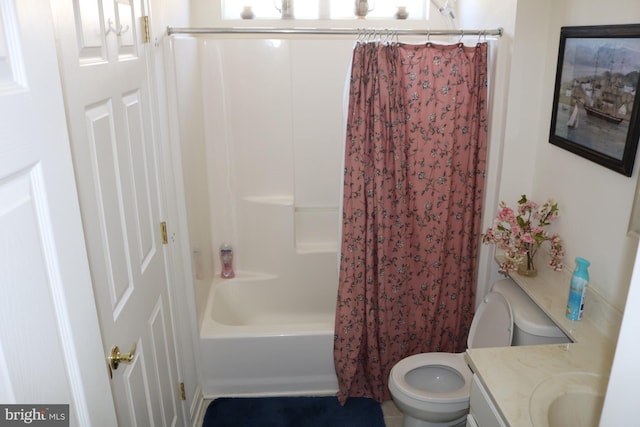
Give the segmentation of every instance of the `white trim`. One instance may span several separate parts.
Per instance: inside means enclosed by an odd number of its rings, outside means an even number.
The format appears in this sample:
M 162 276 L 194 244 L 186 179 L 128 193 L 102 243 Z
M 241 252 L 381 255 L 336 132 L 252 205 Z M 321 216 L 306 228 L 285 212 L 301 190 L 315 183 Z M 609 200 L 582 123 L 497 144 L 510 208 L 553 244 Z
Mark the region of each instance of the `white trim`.
M 205 400 L 200 386 L 198 386 L 195 391 L 194 397 L 191 403 L 190 412 L 190 425 L 193 427 L 201 427 L 206 410 L 211 400 Z
M 199 326 L 197 316 L 194 276 L 191 262 L 191 258 L 188 223 L 182 166 L 182 153 L 180 143 L 180 128 L 177 109 L 178 105 L 176 96 L 177 92 L 174 63 L 174 50 L 171 36 L 164 38 L 163 51 L 165 76 L 165 85 L 167 104 L 168 142 L 169 155 L 172 159 L 171 166 L 166 172 L 173 173 L 173 192 L 168 200 L 173 207 L 172 211 L 175 222 L 172 227 L 175 232 L 175 240 L 177 244 L 173 250 L 173 254 L 181 259 L 182 275 L 181 306 L 188 315 L 188 319 L 181 319 L 188 324 L 181 325 L 185 331 L 189 327 L 195 363 L 196 379 L 202 378 L 202 364 L 200 348 Z
M 81 362 L 78 358 L 78 352 L 75 348 L 83 344 L 80 342 L 76 342 L 73 337 L 73 328 L 65 296 L 64 285 L 59 268 L 59 264 L 53 232 L 54 228 L 51 222 L 49 210 L 45 201 L 47 198 L 41 165 L 36 165 L 31 172 L 32 177 L 31 181 L 35 207 L 37 213 L 44 252 L 44 256 L 49 279 L 51 292 L 57 324 L 58 333 L 65 352 L 64 360 L 73 398 L 74 408 L 80 425 L 89 425 L 91 418 L 87 402 L 85 398 L 86 394 L 80 370 Z

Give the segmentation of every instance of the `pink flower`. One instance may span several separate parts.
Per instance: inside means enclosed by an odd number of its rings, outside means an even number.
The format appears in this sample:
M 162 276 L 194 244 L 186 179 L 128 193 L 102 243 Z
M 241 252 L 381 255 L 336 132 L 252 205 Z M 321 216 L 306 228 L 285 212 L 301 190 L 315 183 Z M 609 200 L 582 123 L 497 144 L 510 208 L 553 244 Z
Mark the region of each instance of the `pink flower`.
M 561 260 L 565 256 L 560 237 L 556 234 L 551 235 L 542 228 L 548 225 L 559 216 L 558 206 L 556 200 L 550 199 L 541 206 L 535 202 L 527 199 L 524 194 L 518 202 L 517 217 L 513 209 L 507 206 L 505 202 L 500 202 L 499 211 L 493 225 L 482 236 L 482 243 L 487 244 L 495 244 L 505 251 L 506 261 L 500 265 L 500 272 L 506 275 L 510 270 L 514 270 L 525 256 L 528 250 L 536 251 L 544 241 L 551 241 L 549 266 L 556 271 L 560 271 L 563 267 Z
M 497 216 L 497 220 L 500 221 L 512 222 L 512 221 L 514 217 L 514 212 L 511 208 L 507 207 L 503 207 L 500 211 Z
M 520 240 L 521 242 L 531 244 L 535 244 L 536 242 L 536 240 L 532 237 L 530 233 L 525 233 L 521 236 Z
M 519 205 L 518 210 L 518 211 L 521 216 L 532 213 L 535 215 L 537 214 L 538 206 L 538 204 L 532 201 L 527 201 L 522 204 Z

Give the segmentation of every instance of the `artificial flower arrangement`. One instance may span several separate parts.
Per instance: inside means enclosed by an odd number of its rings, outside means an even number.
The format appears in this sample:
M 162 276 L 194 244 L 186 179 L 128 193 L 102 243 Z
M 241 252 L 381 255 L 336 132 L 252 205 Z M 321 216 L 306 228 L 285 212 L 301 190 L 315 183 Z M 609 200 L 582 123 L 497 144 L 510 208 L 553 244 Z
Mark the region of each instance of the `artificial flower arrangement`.
M 534 256 L 544 241 L 551 241 L 549 267 L 556 271 L 561 271 L 563 267 L 561 261 L 564 256 L 564 252 L 559 234 L 550 234 L 543 229 L 559 216 L 558 204 L 551 198 L 541 206 L 527 198 L 524 194 L 518 202 L 517 213 L 503 202 L 499 204 L 500 209 L 494 223 L 482 237 L 482 243 L 487 244 L 495 244 L 505 252 L 505 261 L 501 263 L 499 271 L 506 276 L 510 270 L 518 270 L 520 274 L 535 275 Z

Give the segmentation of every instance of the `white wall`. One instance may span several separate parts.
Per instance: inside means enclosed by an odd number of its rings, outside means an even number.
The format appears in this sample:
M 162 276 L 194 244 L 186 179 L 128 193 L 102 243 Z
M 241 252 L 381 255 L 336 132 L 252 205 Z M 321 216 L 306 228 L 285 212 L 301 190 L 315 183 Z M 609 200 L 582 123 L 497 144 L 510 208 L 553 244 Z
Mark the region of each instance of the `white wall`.
M 573 269 L 575 256 L 580 256 L 590 260 L 591 284 L 604 298 L 619 310 L 623 310 L 635 253 L 635 240 L 626 236 L 628 222 L 635 190 L 638 164 L 632 178 L 626 177 L 550 144 L 548 140 L 558 49 L 560 27 L 573 25 L 618 24 L 637 22 L 640 17 L 640 3 L 633 0 L 618 0 L 604 4 L 599 0 L 519 0 L 515 9 L 511 0 L 486 0 L 479 2 L 468 0 L 459 0 L 459 19 L 466 28 L 472 23 L 476 26 L 500 25 L 505 28 L 505 37 L 512 38 L 512 56 L 510 64 L 500 64 L 508 70 L 497 69 L 509 79 L 505 118 L 503 123 L 492 122 L 492 133 L 503 131 L 504 135 L 504 147 L 499 174 L 499 199 L 514 206 L 522 193 L 537 201 L 554 198 L 559 202 L 562 217 L 552 226 L 563 238 L 566 254 L 565 262 L 568 268 Z M 489 257 L 483 259 L 491 265 L 483 267 L 495 272 L 495 265 Z M 504 19 L 503 23 L 496 24 L 496 20 Z
M 628 290 L 629 294 L 600 425 L 605 426 L 621 425 L 636 417 L 633 387 L 640 379 L 637 362 L 640 352 L 636 333 L 639 280 L 640 259 L 636 259 L 634 279 L 630 282 L 638 242 L 626 235 L 640 165 L 636 165 L 633 176 L 628 178 L 549 144 L 548 137 L 560 30 L 561 26 L 619 24 L 638 22 L 640 18 L 640 3 L 635 0 L 618 0 L 606 2 L 595 0 L 519 0 L 514 15 L 508 8 L 516 2 L 505 0 L 459 0 L 459 5 L 464 12 L 459 14 L 462 21 L 468 16 L 478 26 L 494 25 L 496 14 L 504 19 L 505 37 L 513 37 L 513 62 L 506 65 L 511 71 L 500 71 L 510 76 L 506 119 L 503 125 L 505 147 L 499 185 L 500 198 L 513 204 L 521 192 L 540 200 L 553 196 L 559 201 L 562 211 L 556 229 L 564 239 L 568 264 L 578 255 L 591 260 L 592 285 L 616 308 L 623 310 Z M 495 269 L 492 260 L 487 257 L 487 270 Z
M 600 425 L 605 426 L 621 425 L 636 417 L 633 387 L 640 379 L 637 361 L 640 349 L 634 328 L 637 328 L 638 277 L 637 240 L 626 235 L 640 165 L 636 164 L 631 179 L 618 174 L 549 144 L 539 144 L 536 161 L 537 172 L 534 176 L 535 195 L 554 187 L 558 200 L 564 200 L 566 206 L 559 229 L 566 241 L 572 243 L 567 248 L 567 258 L 582 256 L 592 261 L 591 275 L 598 290 L 608 301 L 621 310 L 625 309 L 625 300 L 629 294 L 607 392 Z M 640 19 L 640 3 L 635 0 L 618 0 L 606 2 L 595 0 L 567 0 L 553 2 L 549 15 L 548 48 L 545 60 L 548 65 L 544 77 L 544 87 L 553 87 L 558 48 L 559 31 L 561 26 L 637 23 Z M 552 92 L 547 88 L 540 112 L 542 118 L 551 116 Z M 541 127 L 538 139 L 543 140 L 548 130 Z M 631 279 L 635 259 L 635 274 Z
M 599 0 L 567 0 L 550 2 L 546 44 L 546 54 L 539 57 L 540 62 L 547 64 L 541 75 L 540 84 L 537 88 L 543 95 L 541 102 L 536 137 L 536 171 L 533 176 L 533 194 L 541 198 L 547 194 L 556 198 L 562 205 L 562 216 L 558 223 L 558 230 L 566 243 L 567 263 L 572 262 L 576 256 L 581 256 L 591 261 L 590 273 L 594 286 L 616 308 L 623 311 L 635 256 L 637 240 L 626 235 L 640 164 L 635 165 L 633 176 L 629 178 L 547 143 L 552 106 L 560 27 L 565 26 L 637 23 L 640 19 L 640 3 L 636 0 L 617 0 L 604 3 Z

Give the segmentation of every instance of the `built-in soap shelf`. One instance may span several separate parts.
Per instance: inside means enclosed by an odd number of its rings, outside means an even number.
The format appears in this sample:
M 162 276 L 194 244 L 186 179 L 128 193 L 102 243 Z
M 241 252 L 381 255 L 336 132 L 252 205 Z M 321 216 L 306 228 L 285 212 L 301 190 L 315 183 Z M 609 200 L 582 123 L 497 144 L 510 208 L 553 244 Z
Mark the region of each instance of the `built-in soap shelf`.
M 245 201 L 258 204 L 270 205 L 283 206 L 294 206 L 294 197 L 285 195 L 283 196 L 274 195 L 276 196 L 248 196 L 243 198 Z
M 235 271 L 235 276 L 232 278 L 224 278 L 220 277 L 219 272 L 215 277 L 213 281 L 214 284 L 222 282 L 253 282 L 275 280 L 279 275 L 262 272 L 258 272 L 242 270 L 239 271 Z
M 296 244 L 296 253 L 304 255 L 305 254 L 331 253 L 337 253 L 337 244 L 327 244 L 323 245 L 319 244 Z
M 279 206 L 292 209 L 294 224 L 294 241 L 296 254 L 316 254 L 335 253 L 338 249 L 338 206 L 316 205 L 296 206 L 294 197 L 290 195 L 267 195 L 265 196 L 247 196 L 243 198 L 244 201 L 258 205 L 269 206 Z M 282 212 L 292 212 L 286 209 Z
M 594 328 L 607 339 L 616 342 L 622 318 L 622 313 L 605 300 L 597 290 L 594 281 L 590 282 L 585 298 L 585 305 L 583 319 L 579 321 L 572 321 L 566 318 L 566 306 L 573 269 L 566 265 L 562 272 L 557 272 L 548 267 L 549 255 L 542 247 L 536 258 L 538 275 L 534 277 L 523 276 L 515 272 L 511 272 L 510 276 L 527 294 L 573 342 L 587 341 Z M 505 258 L 498 250 L 495 256 L 499 263 Z

